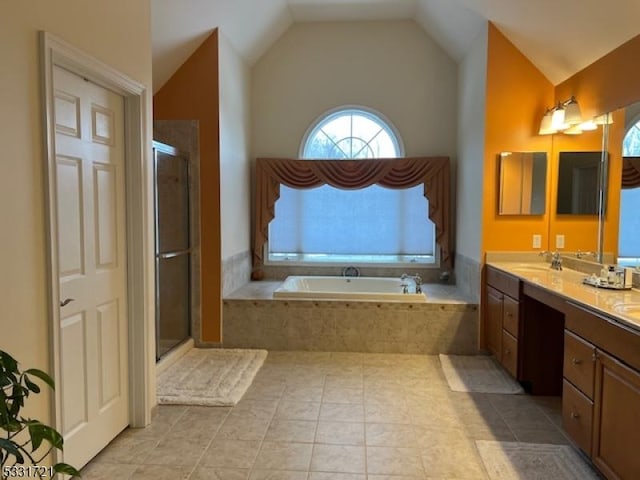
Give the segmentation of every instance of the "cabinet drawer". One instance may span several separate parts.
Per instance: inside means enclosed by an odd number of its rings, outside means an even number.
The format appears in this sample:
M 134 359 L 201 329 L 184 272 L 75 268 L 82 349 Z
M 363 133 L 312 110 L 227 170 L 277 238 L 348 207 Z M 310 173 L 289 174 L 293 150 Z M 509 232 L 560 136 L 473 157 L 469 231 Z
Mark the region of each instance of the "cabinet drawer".
M 565 379 L 563 382 L 562 403 L 562 407 L 563 427 L 577 445 L 586 453 L 591 457 L 592 449 L 593 406 L 593 402 L 585 396 L 569 382 Z
M 564 349 L 563 376 L 586 395 L 588 398 L 593 399 L 594 395 L 595 361 L 594 363 L 595 346 L 569 331 L 565 329 L 564 336 Z
M 517 366 L 518 354 L 518 349 L 517 340 L 505 330 L 503 330 L 502 341 L 502 352 L 501 361 L 506 370 L 514 377 L 517 378 L 518 370 Z
M 520 282 L 518 278 L 507 273 L 489 266 L 486 268 L 486 283 L 515 299 L 519 298 L 519 290 Z
M 519 329 L 519 307 L 520 303 L 507 296 L 503 296 L 503 328 L 508 332 L 514 337 L 517 338 Z

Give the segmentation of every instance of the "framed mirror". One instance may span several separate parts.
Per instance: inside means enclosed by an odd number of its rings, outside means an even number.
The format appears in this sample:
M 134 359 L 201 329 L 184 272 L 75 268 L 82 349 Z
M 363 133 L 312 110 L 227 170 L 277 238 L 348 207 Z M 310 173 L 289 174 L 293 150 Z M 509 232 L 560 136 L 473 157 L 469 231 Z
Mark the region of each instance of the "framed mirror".
M 541 215 L 545 214 L 546 202 L 547 152 L 503 152 L 498 155 L 499 179 L 498 215 Z
M 603 155 L 602 151 L 592 151 L 590 152 L 560 152 L 559 156 L 557 202 L 556 214 L 591 215 L 597 215 L 599 211 L 599 187 Z
M 622 147 L 622 179 L 620 187 L 620 212 L 618 230 L 618 263 L 625 266 L 640 266 L 640 217 L 638 213 L 640 209 L 640 102 L 627 106 L 624 110 L 624 123 Z

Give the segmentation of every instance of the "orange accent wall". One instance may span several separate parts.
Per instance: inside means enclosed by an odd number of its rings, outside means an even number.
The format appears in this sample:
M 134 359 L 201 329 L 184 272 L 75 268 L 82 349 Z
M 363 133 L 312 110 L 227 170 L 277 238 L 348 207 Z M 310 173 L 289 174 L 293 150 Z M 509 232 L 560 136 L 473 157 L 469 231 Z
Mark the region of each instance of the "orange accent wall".
M 541 116 L 547 107 L 554 103 L 554 87 L 546 78 L 494 25 L 489 23 L 488 35 L 485 150 L 484 162 L 482 251 L 524 251 L 532 249 L 532 236 L 539 233 L 542 237 L 542 249 L 548 249 L 548 214 L 531 216 L 497 214 L 498 198 L 498 154 L 503 151 L 543 151 L 548 153 L 548 164 L 551 164 L 552 136 L 539 136 L 538 132 Z M 549 212 L 550 175 L 547 171 L 547 198 L 546 211 Z
M 613 123 L 609 128 L 609 136 L 607 148 L 609 155 L 608 187 L 607 206 L 605 218 L 604 251 L 611 252 L 617 256 L 618 244 L 622 158 L 622 142 L 624 134 L 624 111 L 618 109 L 640 100 L 640 65 L 637 60 L 640 56 L 640 35 L 638 35 L 555 87 L 555 101 L 568 99 L 573 94 L 580 103 L 583 119 L 613 111 Z M 593 250 L 597 245 L 597 222 L 578 218 L 556 218 L 554 213 L 551 219 L 550 226 L 551 234 L 560 233 L 562 229 L 566 236 L 566 250 L 584 249 Z M 601 137 L 603 130 L 599 129 L 590 140 L 586 133 L 577 138 L 573 141 L 591 143 L 587 149 L 585 143 L 579 143 L 583 150 L 602 148 Z M 554 151 L 568 150 L 572 140 L 563 135 L 554 135 Z
M 198 120 L 200 141 L 200 177 L 201 263 L 202 341 L 221 342 L 222 295 L 221 290 L 220 181 L 219 118 L 218 51 L 218 33 L 217 28 L 174 74 L 166 84 L 154 95 L 153 114 L 155 120 Z
M 565 99 L 575 95 L 581 106 L 583 117 L 588 118 L 595 115 L 610 112 L 640 100 L 640 64 L 638 60 L 640 56 L 640 35 L 638 35 L 563 82 L 556 86 L 556 99 Z

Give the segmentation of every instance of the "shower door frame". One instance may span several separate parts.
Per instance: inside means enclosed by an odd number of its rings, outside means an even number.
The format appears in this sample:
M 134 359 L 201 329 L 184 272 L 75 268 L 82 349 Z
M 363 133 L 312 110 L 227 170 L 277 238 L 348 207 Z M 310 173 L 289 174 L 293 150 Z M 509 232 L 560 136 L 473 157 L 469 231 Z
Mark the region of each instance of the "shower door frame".
M 156 349 L 156 362 L 180 345 L 192 338 L 192 312 L 193 294 L 192 267 L 193 255 L 192 234 L 191 230 L 192 226 L 191 183 L 191 166 L 189 156 L 172 146 L 158 141 L 153 141 L 154 211 L 154 231 L 155 237 L 154 242 L 155 252 L 154 256 L 155 262 L 155 309 L 156 331 L 155 345 Z M 187 240 L 188 248 L 182 250 L 160 253 L 159 228 L 159 209 L 157 173 L 158 165 L 158 152 L 178 157 L 186 163 L 187 195 L 187 210 L 186 214 L 188 219 Z M 188 311 L 187 316 L 187 327 L 188 335 L 162 355 L 160 355 L 160 264 L 161 260 L 174 258 L 187 255 L 189 260 L 187 264 L 188 297 L 187 302 Z

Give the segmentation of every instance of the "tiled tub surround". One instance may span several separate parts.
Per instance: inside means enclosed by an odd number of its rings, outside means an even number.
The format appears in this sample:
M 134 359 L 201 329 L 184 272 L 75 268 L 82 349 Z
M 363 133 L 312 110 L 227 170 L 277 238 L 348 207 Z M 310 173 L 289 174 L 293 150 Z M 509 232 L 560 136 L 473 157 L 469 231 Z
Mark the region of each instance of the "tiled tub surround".
M 270 350 L 295 350 L 347 352 L 449 354 L 474 354 L 478 352 L 477 344 L 479 316 L 477 304 L 469 302 L 454 286 L 427 283 L 423 286 L 427 299 L 427 303 L 412 303 L 365 301 L 305 300 L 278 300 L 272 298 L 272 292 L 281 282 L 251 282 L 223 300 L 223 345 L 227 348 L 262 348 Z
M 251 271 L 251 253 L 248 251 L 238 253 L 222 261 L 223 296 L 225 296 L 246 284 L 250 281 Z

